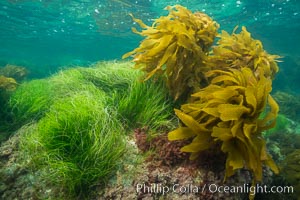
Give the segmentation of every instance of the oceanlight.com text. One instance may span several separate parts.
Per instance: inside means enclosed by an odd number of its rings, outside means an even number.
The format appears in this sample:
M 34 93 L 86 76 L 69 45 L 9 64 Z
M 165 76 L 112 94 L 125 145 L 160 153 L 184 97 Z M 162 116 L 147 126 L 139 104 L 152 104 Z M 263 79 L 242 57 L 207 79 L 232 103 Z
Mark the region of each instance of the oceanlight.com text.
M 241 186 L 231 186 L 212 184 L 207 184 L 203 186 L 203 187 L 207 186 L 210 193 L 249 193 L 250 195 L 254 195 L 260 193 L 266 193 L 264 194 L 273 193 L 293 193 L 294 191 L 293 186 L 273 186 L 261 185 L 257 184 L 253 186 L 248 184 L 244 184 Z
M 273 186 L 261 185 L 257 184 L 253 186 L 250 184 L 244 184 L 239 186 L 235 186 L 219 185 L 211 183 L 212 184 L 205 184 L 201 186 L 194 185 L 190 184 L 186 185 L 175 184 L 170 186 L 171 185 L 155 184 L 137 184 L 136 187 L 136 192 L 139 193 L 149 193 L 160 194 L 164 195 L 168 193 L 177 193 L 181 194 L 196 193 L 202 193 L 206 192 L 213 193 L 233 193 L 231 194 L 238 193 L 246 193 L 252 195 L 254 195 L 260 193 L 293 193 L 295 189 L 291 186 Z

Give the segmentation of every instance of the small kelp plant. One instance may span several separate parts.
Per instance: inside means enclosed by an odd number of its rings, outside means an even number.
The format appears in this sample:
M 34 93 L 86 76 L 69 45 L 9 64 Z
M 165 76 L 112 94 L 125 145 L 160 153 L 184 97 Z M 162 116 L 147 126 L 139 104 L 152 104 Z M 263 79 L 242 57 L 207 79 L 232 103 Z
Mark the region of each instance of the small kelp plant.
M 254 173 L 254 179 L 260 181 L 262 178 L 262 163 L 266 164 L 275 172 L 279 172 L 273 161 L 266 151 L 266 144 L 260 132 L 274 126 L 278 108 L 277 104 L 269 94 L 271 87 L 271 81 L 262 75 L 258 81 L 255 77 L 254 73 L 248 68 L 242 68 L 242 70 L 231 69 L 231 72 L 221 71 L 210 71 L 209 76 L 218 73 L 222 74 L 212 79 L 211 84 L 196 93 L 192 94 L 193 101 L 181 106 L 181 110 L 175 110 L 176 114 L 185 126 L 183 126 L 169 133 L 169 140 L 187 139 L 193 138 L 192 143 L 183 147 L 182 151 L 191 153 L 191 159 L 195 159 L 201 151 L 212 147 L 217 143 L 221 143 L 221 150 L 227 154 L 226 169 L 226 177 L 233 175 L 235 170 L 246 166 L 249 169 Z M 267 101 L 271 109 L 269 113 L 262 119 L 259 118 L 260 114 L 264 111 Z
M 139 68 L 146 72 L 145 81 L 154 75 L 162 75 L 165 79 L 171 95 L 176 99 L 195 91 L 200 87 L 199 82 L 205 82 L 205 78 L 202 73 L 206 71 L 205 61 L 206 62 L 209 49 L 213 43 L 214 39 L 217 34 L 218 24 L 205 14 L 200 12 L 193 13 L 182 6 L 176 5 L 165 7 L 169 12 L 169 16 L 164 16 L 156 19 L 152 26 L 148 26 L 140 20 L 135 18 L 131 15 L 134 21 L 138 23 L 144 29 L 140 32 L 133 28 L 133 32 L 145 37 L 140 46 L 134 50 L 124 55 L 123 58 L 134 55 L 135 68 Z
M 245 67 L 249 68 L 256 74 L 260 74 L 259 70 L 263 67 L 264 76 L 273 78 L 278 71 L 277 59 L 281 57 L 277 55 L 271 55 L 266 52 L 263 48 L 261 41 L 253 39 L 250 34 L 244 26 L 240 33 L 235 33 L 238 27 L 235 27 L 232 34 L 230 34 L 223 30 L 219 37 L 220 38 L 217 43 L 218 45 L 213 47 L 213 51 L 209 57 L 208 65 L 209 65 L 211 69 L 219 69 L 224 70 L 233 68 L 238 69 Z
M 0 75 L 0 88 L 1 90 L 12 91 L 16 89 L 17 83 L 15 80 L 15 79 L 8 77 L 6 77 L 2 75 Z
M 189 100 L 179 108 L 174 110 L 181 122 L 180 127 L 168 134 L 169 140 L 188 140 L 192 143 L 182 147 L 181 151 L 191 153 L 190 159 L 196 159 L 201 151 L 220 146 L 222 151 L 227 154 L 225 179 L 233 175 L 237 169 L 245 168 L 253 172 L 254 182 L 262 180 L 262 166 L 267 165 L 277 174 L 278 168 L 267 151 L 265 141 L 262 136 L 263 131 L 274 127 L 279 107 L 270 94 L 272 87 L 272 80 L 278 70 L 276 60 L 280 56 L 268 54 L 264 49 L 261 42 L 252 38 L 250 33 L 243 26 L 240 33 L 236 33 L 237 26 L 231 35 L 224 31 L 218 35 L 219 39 L 216 46 L 212 46 L 219 25 L 204 13 L 197 12 L 193 13 L 182 6 L 177 5 L 165 7 L 169 12 L 169 16 L 157 18 L 151 27 L 147 26 L 138 19 L 132 18 L 145 30 L 138 32 L 133 28 L 134 32 L 146 37 L 141 43 L 139 47 L 123 56 L 124 58 L 133 55 L 136 68 L 139 68 L 146 72 L 146 80 L 155 74 L 165 80 L 171 93 L 175 100 L 184 95 L 192 93 L 191 96 L 183 98 Z

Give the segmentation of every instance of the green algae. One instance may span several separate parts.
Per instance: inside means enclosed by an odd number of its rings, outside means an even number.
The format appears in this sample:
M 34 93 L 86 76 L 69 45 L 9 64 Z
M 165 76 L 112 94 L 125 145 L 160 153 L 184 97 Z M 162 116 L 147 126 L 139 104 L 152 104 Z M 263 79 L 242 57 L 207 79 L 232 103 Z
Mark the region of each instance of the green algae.
M 29 122 L 30 120 L 39 119 L 46 113 L 50 106 L 53 102 L 53 86 L 49 84 L 49 79 L 42 79 L 40 80 L 34 80 L 21 84 L 18 88 L 12 95 L 10 99 L 9 104 L 14 115 L 14 124 L 24 124 Z
M 126 142 L 127 135 L 133 133 L 133 129 L 147 125 L 149 129 L 156 130 L 173 126 L 172 105 L 168 98 L 164 85 L 159 83 L 145 84 L 138 79 L 140 72 L 132 69 L 131 63 L 125 62 L 120 63 L 107 62 L 96 64 L 89 68 L 78 67 L 61 71 L 48 78 L 26 82 L 12 96 L 10 105 L 13 111 L 15 119 L 15 124 L 27 126 L 28 122 L 35 124 L 32 128 L 21 136 L 20 154 L 22 154 L 29 171 L 40 171 L 44 180 L 48 183 L 62 188 L 63 196 L 67 198 L 85 198 L 95 185 L 104 185 L 122 164 L 122 160 L 127 151 Z
M 81 69 L 82 74 L 84 74 L 85 78 L 90 81 L 100 89 L 106 92 L 110 98 L 108 100 L 108 104 L 115 109 L 118 114 L 118 118 L 126 125 L 128 129 L 146 126 L 154 130 L 164 127 L 171 128 L 174 124 L 172 120 L 173 107 L 165 85 L 161 81 L 143 82 L 140 79 L 142 73 L 140 71 L 132 69 L 128 62 L 122 62 L 119 64 L 110 65 L 106 63 L 101 63 L 95 64 L 94 68 L 85 69 Z
M 58 184 L 67 189 L 68 193 L 79 195 L 90 188 L 89 187 L 101 178 L 102 183 L 106 180 L 113 170 L 117 162 L 121 157 L 125 149 L 124 142 L 124 132 L 120 123 L 116 120 L 112 113 L 109 113 L 104 106 L 100 92 L 97 97 L 88 92 L 75 94 L 74 95 L 54 103 L 47 115 L 38 122 L 36 131 L 30 134 L 36 134 L 36 140 L 30 140 L 31 136 L 27 138 L 24 147 L 29 143 L 36 143 L 36 148 L 32 153 L 38 163 L 37 167 L 46 168 L 48 172 L 45 176 L 53 183 Z
M 275 127 L 271 128 L 272 129 L 267 130 L 265 135 L 267 136 L 271 134 L 275 133 L 279 131 L 284 131 L 290 127 L 292 123 L 291 120 L 289 120 L 286 116 L 282 114 L 278 114 L 277 118 L 276 119 L 276 123 Z

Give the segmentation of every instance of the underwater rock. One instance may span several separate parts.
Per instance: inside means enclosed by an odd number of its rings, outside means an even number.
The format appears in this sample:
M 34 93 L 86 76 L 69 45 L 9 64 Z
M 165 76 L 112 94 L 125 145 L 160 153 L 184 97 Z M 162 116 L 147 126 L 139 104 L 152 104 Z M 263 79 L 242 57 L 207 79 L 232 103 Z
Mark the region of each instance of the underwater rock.
M 17 133 L 7 141 L 2 144 L 0 148 L 0 175 L 1 179 L 0 186 L 0 199 L 28 199 L 32 197 L 32 193 L 24 193 L 26 188 L 30 187 L 30 183 L 26 178 L 27 173 L 24 167 L 17 162 L 16 162 L 18 155 L 17 147 L 19 142 L 19 137 Z
M 183 145 L 187 143 L 186 141 L 182 141 L 170 142 L 168 139 L 166 134 L 161 135 L 158 137 L 151 138 L 147 132 L 147 128 L 140 128 L 142 129 L 137 129 L 134 131 L 135 133 L 136 144 L 139 150 L 143 153 L 145 153 L 152 150 L 155 150 L 156 154 L 153 154 L 147 158 L 148 161 L 153 160 L 160 160 L 156 163 L 160 164 L 157 166 L 153 166 L 153 168 L 161 166 L 166 166 L 170 167 L 176 165 L 183 162 L 186 158 L 187 157 L 187 153 L 181 152 L 180 149 Z
M 24 155 L 20 153 L 19 149 L 20 143 L 20 136 L 24 134 L 26 131 L 34 129 L 35 124 L 29 124 L 31 125 L 26 125 L 21 128 L 9 139 L 1 144 L 0 149 L 0 179 L 1 177 L 0 186 L 0 199 L 10 200 L 19 199 L 66 199 L 61 196 L 62 192 L 60 187 L 51 185 L 41 178 L 41 171 L 34 171 L 29 169 L 29 163 L 27 159 Z
M 273 158 L 278 158 L 276 159 L 278 162 L 283 160 L 285 157 L 291 153 L 296 149 L 300 149 L 300 134 L 298 134 L 294 132 L 288 132 L 284 130 L 279 131 L 275 132 L 274 132 L 266 136 L 266 137 L 268 140 L 268 147 L 270 151 L 273 155 L 278 155 Z
M 248 195 L 240 193 L 236 194 L 232 193 L 213 193 L 208 190 L 199 190 L 202 188 L 213 184 L 221 186 L 224 185 L 223 181 L 224 171 L 211 168 L 204 167 L 203 163 L 199 162 L 193 163 L 186 157 L 179 162 L 170 165 L 164 161 L 169 159 L 179 152 L 178 145 L 170 141 L 170 145 L 165 145 L 161 142 L 166 140 L 167 133 L 162 133 L 158 136 L 144 141 L 150 147 L 148 151 L 144 150 L 145 145 L 141 145 L 142 149 L 139 149 L 137 142 L 140 142 L 140 136 L 136 137 L 134 141 L 128 139 L 129 150 L 128 155 L 123 162 L 123 166 L 117 174 L 107 186 L 104 190 L 99 189 L 94 195 L 93 199 L 102 200 L 114 199 L 118 200 L 125 199 L 137 199 L 150 200 L 163 198 L 167 200 L 180 199 L 186 200 L 193 199 L 222 200 L 243 199 Z M 234 176 L 227 180 L 226 185 L 242 185 L 247 181 L 251 182 L 250 173 L 245 170 L 241 170 Z M 169 153 L 164 157 L 160 157 L 166 150 L 166 146 L 174 153 Z M 146 133 L 145 129 L 138 129 L 135 131 L 138 135 Z M 141 160 L 139 164 L 135 161 L 141 159 L 141 151 L 146 157 Z M 127 168 L 135 163 L 134 168 Z
M 154 155 L 161 155 L 166 149 L 158 144 L 162 144 L 156 140 L 165 141 L 161 138 L 167 137 L 167 133 L 161 133 L 156 138 L 145 140 L 141 143 L 148 143 L 148 147 L 153 146 L 147 151 L 144 150 L 145 145 L 141 145 L 142 149 L 139 149 L 140 136 L 136 137 L 134 141 L 131 140 L 127 142 L 131 147 L 127 157 L 123 162 L 123 166 L 117 174 L 104 190 L 99 189 L 93 198 L 99 200 L 118 199 L 116 200 L 127 199 L 141 199 L 145 200 L 162 199 L 171 200 L 176 199 L 191 200 L 189 199 L 225 200 L 229 200 L 233 199 L 240 200 L 249 198 L 247 192 L 231 193 L 211 192 L 208 190 L 197 190 L 205 187 L 224 186 L 224 185 L 232 187 L 245 185 L 250 187 L 252 180 L 250 171 L 243 169 L 237 171 L 236 174 L 228 178 L 224 184 L 223 179 L 225 175 L 224 168 L 224 154 L 216 155 L 216 152 L 203 152 L 200 160 L 191 161 L 186 157 L 179 162 L 170 166 L 165 160 L 169 158 Z M 263 175 L 261 184 L 270 185 L 273 174 L 269 168 L 263 167 Z M 127 171 L 128 167 L 138 160 L 141 152 L 146 156 L 139 164 L 135 164 L 134 167 Z M 171 158 L 179 149 L 173 148 L 179 145 L 171 142 L 169 147 L 175 153 L 168 153 Z M 137 129 L 135 134 L 147 134 L 146 129 Z M 217 159 L 210 159 L 213 154 Z M 162 189 L 165 188 L 165 193 Z
M 296 96 L 292 94 L 285 92 L 281 91 L 277 91 L 273 96 L 274 96 L 274 98 L 278 103 L 280 107 L 280 112 L 293 120 L 298 121 L 300 121 L 300 96 Z
M 19 82 L 25 79 L 29 72 L 28 71 L 25 67 L 24 67 L 13 65 L 8 64 L 4 67 L 0 68 L 0 75 L 2 75 L 6 77 L 10 77 L 14 79 L 18 82 Z
M 295 197 L 296 196 L 297 196 L 299 200 L 300 194 L 300 149 L 296 149 L 288 155 L 287 156 L 283 162 L 283 169 L 282 167 L 283 174 L 286 179 L 294 188 Z

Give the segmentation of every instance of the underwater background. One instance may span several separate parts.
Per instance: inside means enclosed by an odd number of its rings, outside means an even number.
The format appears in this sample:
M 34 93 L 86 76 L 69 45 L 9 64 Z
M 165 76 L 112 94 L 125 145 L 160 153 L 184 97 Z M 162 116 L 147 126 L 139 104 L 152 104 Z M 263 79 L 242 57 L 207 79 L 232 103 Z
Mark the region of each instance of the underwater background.
M 0 5 L 0 42 L 1 46 L 0 53 L 0 65 L 11 64 L 20 65 L 31 69 L 33 75 L 44 76 L 55 71 L 62 66 L 85 65 L 101 60 L 120 59 L 122 55 L 137 46 L 142 39 L 130 30 L 134 23 L 128 14 L 132 13 L 149 25 L 158 17 L 168 12 L 162 9 L 169 5 L 180 4 L 187 7 L 193 11 L 203 11 L 219 23 L 222 30 L 231 32 L 235 26 L 246 26 L 253 37 L 262 41 L 266 50 L 275 54 L 283 56 L 282 63 L 280 63 L 281 70 L 274 83 L 274 89 L 285 89 L 291 92 L 299 92 L 297 85 L 300 85 L 299 73 L 300 38 L 299 34 L 300 26 L 300 2 L 296 0 L 230 0 L 226 1 L 212 0 L 178 0 L 170 1 L 148 0 L 93 0 L 89 1 L 81 0 L 38 0 L 34 1 L 24 0 L 1 0 Z
M 0 0 L 0 183 L 0 199 L 196 199 L 279 199 L 300 200 L 300 0 L 294 0 L 124 0 Z M 224 180 L 231 186 L 262 184 L 268 187 L 294 187 L 294 192 L 260 193 L 253 195 L 249 191 L 240 193 L 184 192 L 163 193 L 150 191 L 138 191 L 138 186 L 156 184 L 168 187 L 177 184 L 182 186 L 193 185 L 203 188 L 210 184 L 222 185 Z

